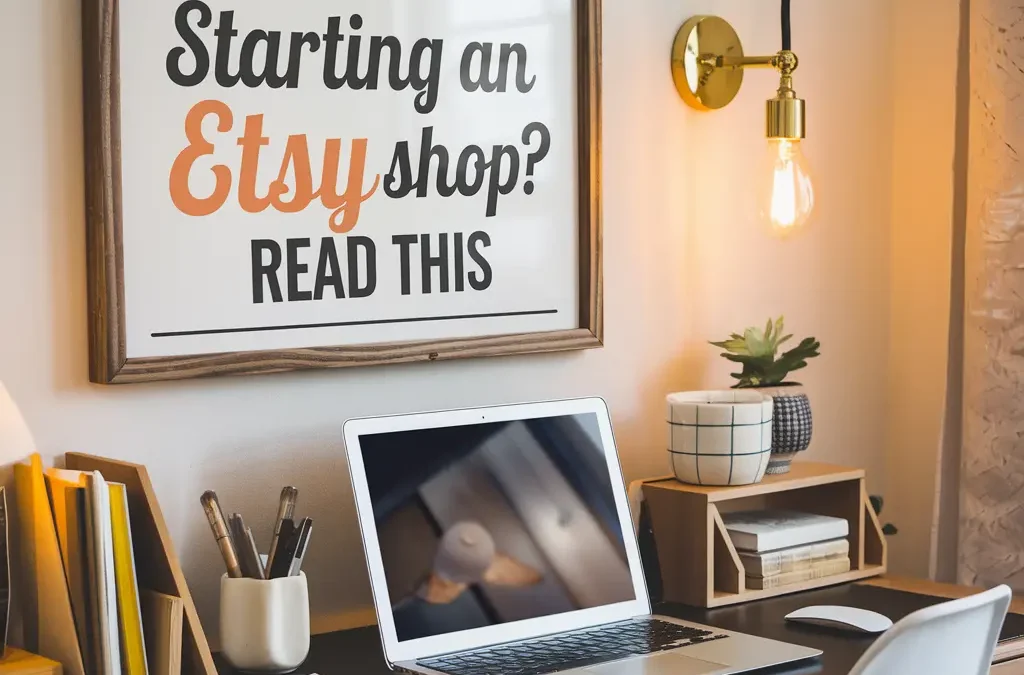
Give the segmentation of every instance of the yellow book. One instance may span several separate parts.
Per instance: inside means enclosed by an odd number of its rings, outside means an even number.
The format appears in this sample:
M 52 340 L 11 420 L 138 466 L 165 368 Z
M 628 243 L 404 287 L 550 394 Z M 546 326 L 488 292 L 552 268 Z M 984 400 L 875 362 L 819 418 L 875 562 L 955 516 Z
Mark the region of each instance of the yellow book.
M 123 484 L 111 482 L 109 486 L 118 621 L 124 675 L 148 675 L 139 593 L 132 541 L 126 488 Z
M 84 491 L 86 480 L 84 473 L 51 468 L 46 470 L 44 475 L 65 573 L 69 589 L 73 612 L 77 629 L 80 648 L 84 662 L 89 663 L 89 645 L 87 597 L 88 582 L 84 543 Z
M 68 547 L 69 534 L 67 514 L 68 494 L 68 489 L 83 488 L 87 486 L 83 473 L 50 468 L 46 470 L 44 475 L 58 538 L 65 566 L 67 569 Z M 72 495 L 70 499 L 75 499 Z
M 25 638 L 32 650 L 63 664 L 66 675 L 84 675 L 84 667 L 78 639 L 53 516 L 44 481 L 41 457 L 37 454 L 32 456 L 28 464 L 19 464 L 14 467 L 15 489 L 25 576 L 22 581 L 23 587 L 18 589 L 23 602 L 23 610 Z

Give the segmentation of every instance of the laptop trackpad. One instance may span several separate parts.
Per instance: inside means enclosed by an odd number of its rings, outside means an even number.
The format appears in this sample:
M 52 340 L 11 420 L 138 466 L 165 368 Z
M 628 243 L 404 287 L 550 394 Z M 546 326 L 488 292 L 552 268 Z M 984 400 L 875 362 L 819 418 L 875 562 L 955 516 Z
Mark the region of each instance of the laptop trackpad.
M 588 667 L 581 671 L 573 671 L 593 675 L 709 675 L 721 672 L 725 672 L 729 669 L 723 664 L 715 663 L 692 658 L 673 653 L 666 653 L 653 656 Z

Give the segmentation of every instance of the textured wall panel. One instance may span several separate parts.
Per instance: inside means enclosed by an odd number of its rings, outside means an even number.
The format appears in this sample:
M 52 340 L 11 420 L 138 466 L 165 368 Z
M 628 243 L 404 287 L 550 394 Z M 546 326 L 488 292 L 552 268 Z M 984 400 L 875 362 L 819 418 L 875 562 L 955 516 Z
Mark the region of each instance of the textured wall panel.
M 1024 167 L 1020 166 L 1024 145 L 1024 9 L 1020 2 L 1008 0 L 971 0 L 971 80 L 969 184 L 966 231 L 964 409 L 959 575 L 962 582 L 989 585 L 1005 582 L 1024 591 L 1024 358 Z

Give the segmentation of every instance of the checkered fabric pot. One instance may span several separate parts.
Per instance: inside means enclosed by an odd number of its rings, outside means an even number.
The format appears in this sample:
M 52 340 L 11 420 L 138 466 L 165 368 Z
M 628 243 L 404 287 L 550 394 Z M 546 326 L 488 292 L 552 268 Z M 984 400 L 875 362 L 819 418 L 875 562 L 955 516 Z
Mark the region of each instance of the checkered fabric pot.
M 673 472 L 680 481 L 691 484 L 715 486 L 744 485 L 760 482 L 768 466 L 772 445 L 772 399 L 758 392 L 730 390 L 724 391 L 676 393 L 668 396 L 668 451 Z
M 797 454 L 808 449 L 812 440 L 813 422 L 811 405 L 808 397 L 803 388 L 798 386 L 761 388 L 752 390 L 772 397 L 774 401 L 772 445 L 771 457 L 766 473 L 770 475 L 784 474 L 790 472 L 790 465 Z

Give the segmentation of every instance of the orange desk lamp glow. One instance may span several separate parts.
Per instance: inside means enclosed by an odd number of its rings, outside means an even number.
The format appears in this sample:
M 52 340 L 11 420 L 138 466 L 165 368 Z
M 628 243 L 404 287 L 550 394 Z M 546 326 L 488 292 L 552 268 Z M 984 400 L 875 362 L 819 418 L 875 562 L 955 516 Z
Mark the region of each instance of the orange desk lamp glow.
M 746 57 L 737 33 L 727 21 L 715 16 L 696 16 L 688 20 L 679 31 L 673 45 L 672 70 L 676 87 L 683 99 L 694 108 L 704 111 L 719 109 L 731 102 L 739 92 L 746 68 L 771 67 L 780 73 L 780 84 L 775 97 L 766 102 L 766 134 L 768 141 L 768 161 L 763 170 L 763 187 L 759 189 L 759 204 L 763 218 L 777 236 L 786 237 L 798 233 L 807 223 L 814 208 L 814 189 L 801 147 L 805 134 L 805 101 L 796 96 L 793 86 L 793 74 L 799 63 L 791 48 L 789 0 L 782 0 L 782 50 L 770 56 Z

